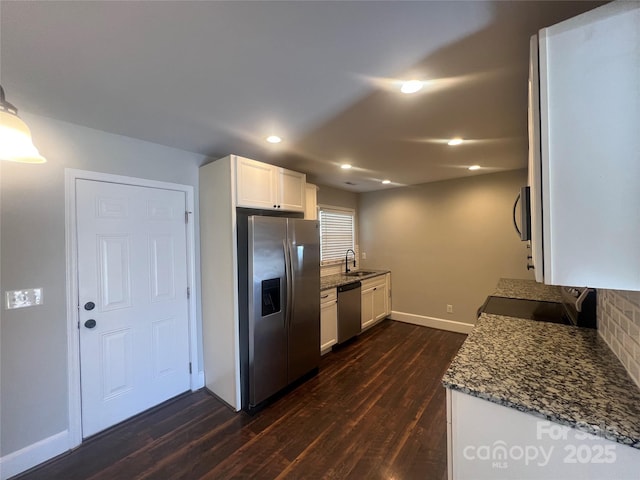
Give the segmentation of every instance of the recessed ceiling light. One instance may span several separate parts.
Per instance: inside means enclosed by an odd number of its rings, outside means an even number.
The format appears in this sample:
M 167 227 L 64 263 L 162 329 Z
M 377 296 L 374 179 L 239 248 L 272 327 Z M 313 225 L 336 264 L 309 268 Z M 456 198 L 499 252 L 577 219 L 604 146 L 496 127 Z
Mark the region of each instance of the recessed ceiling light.
M 267 143 L 268 142 L 274 144 L 280 143 L 282 140 L 279 136 L 273 135 L 271 135 L 266 138 Z
M 403 93 L 408 94 L 415 93 L 422 89 L 424 85 L 424 82 L 419 80 L 409 80 L 411 81 L 407 81 L 403 82 L 400 91 Z
M 481 167 L 478 165 L 474 165 L 467 168 L 472 171 L 479 170 Z
M 381 182 L 383 184 L 390 184 L 391 182 L 390 180 L 386 179 Z
M 455 146 L 459 145 L 463 143 L 463 139 L 461 138 L 452 138 L 448 143 L 449 146 Z
M 352 168 L 352 165 L 348 164 L 343 164 L 342 163 L 341 168 L 347 170 Z

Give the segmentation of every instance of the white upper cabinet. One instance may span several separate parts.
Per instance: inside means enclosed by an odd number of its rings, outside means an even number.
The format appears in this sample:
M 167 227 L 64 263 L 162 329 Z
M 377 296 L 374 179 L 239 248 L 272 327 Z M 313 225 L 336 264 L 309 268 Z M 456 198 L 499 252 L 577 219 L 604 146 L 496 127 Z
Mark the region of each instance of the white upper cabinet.
M 273 210 L 294 211 L 304 212 L 305 204 L 305 194 L 306 178 L 305 174 L 288 170 L 283 168 L 241 157 L 236 157 L 237 199 L 237 206 L 242 207 Z
M 276 170 L 277 188 L 276 196 L 278 200 L 277 204 L 279 209 L 291 211 L 297 211 L 304 212 L 306 201 L 306 175 L 301 173 L 274 166 Z
M 309 183 L 306 184 L 305 193 L 306 193 L 305 208 L 304 218 L 308 220 L 318 220 L 317 196 L 318 188 L 317 186 Z
M 237 205 L 243 207 L 249 207 L 265 209 L 273 209 L 277 204 L 276 181 L 276 173 L 275 168 L 271 165 L 241 157 L 236 157 L 237 195 Z
M 544 275 L 544 282 L 550 284 L 640 291 L 640 143 L 640 2 L 613 2 L 539 32 L 540 151 L 540 185 L 534 192 L 541 200 L 543 266 L 539 260 L 535 265 L 537 276 Z

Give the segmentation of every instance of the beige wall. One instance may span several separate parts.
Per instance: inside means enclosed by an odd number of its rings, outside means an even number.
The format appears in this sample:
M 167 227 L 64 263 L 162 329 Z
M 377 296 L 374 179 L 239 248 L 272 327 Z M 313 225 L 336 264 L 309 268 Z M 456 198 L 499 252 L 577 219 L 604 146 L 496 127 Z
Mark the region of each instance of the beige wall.
M 476 310 L 493 290 L 500 277 L 532 279 L 533 275 L 526 270 L 527 245 L 520 241 L 512 227 L 512 204 L 521 186 L 526 184 L 527 178 L 525 169 L 361 194 L 359 203 L 360 237 L 360 251 L 367 256 L 362 261 L 363 268 L 391 269 L 392 275 L 393 311 L 474 324 Z M 453 304 L 453 313 L 447 313 L 446 304 Z
M 2 279 L 1 291 L 38 287 L 43 288 L 44 305 L 35 307 L 2 311 L 0 355 L 0 456 L 6 455 L 65 431 L 68 427 L 68 392 L 65 232 L 65 202 L 64 177 L 65 167 L 192 185 L 198 199 L 198 166 L 206 161 L 203 156 L 34 115 L 20 113 L 31 129 L 35 143 L 48 162 L 42 165 L 32 165 L 1 162 L 1 245 L 0 268 Z
M 318 198 L 317 200 L 319 205 L 326 205 L 337 206 L 345 208 L 350 208 L 356 210 L 358 210 L 359 194 L 357 193 L 322 185 L 318 185 Z

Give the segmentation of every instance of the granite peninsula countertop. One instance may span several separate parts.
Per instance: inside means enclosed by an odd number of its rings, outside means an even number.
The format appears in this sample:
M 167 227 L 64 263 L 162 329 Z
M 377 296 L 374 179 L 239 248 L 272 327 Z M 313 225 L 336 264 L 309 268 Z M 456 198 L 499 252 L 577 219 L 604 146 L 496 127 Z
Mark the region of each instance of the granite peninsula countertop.
M 321 277 L 321 290 L 329 289 L 367 279 L 386 274 L 390 270 L 376 270 L 362 269 L 365 271 L 373 273 L 360 277 L 347 276 L 346 274 L 342 273 L 331 275 Z
M 640 449 L 640 390 L 633 382 L 615 355 L 598 335 L 596 330 L 496 315 L 482 314 L 441 381 L 444 386 L 477 397 Z
M 560 287 L 556 286 L 542 284 L 532 280 L 515 279 L 501 278 L 496 286 L 496 290 L 493 294 L 493 296 L 532 300 L 554 302 L 562 302 L 562 299 Z

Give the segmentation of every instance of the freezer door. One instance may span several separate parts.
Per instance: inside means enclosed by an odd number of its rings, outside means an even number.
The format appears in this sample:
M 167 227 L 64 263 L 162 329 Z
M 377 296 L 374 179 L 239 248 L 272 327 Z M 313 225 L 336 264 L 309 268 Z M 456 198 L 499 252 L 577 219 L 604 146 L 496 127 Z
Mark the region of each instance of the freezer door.
M 318 367 L 320 359 L 320 249 L 319 238 L 319 225 L 317 221 L 294 219 L 288 219 L 288 251 L 292 281 L 291 292 L 288 347 L 289 352 L 288 371 L 288 382 L 291 383 L 307 373 Z
M 248 235 L 249 323 L 248 327 L 249 353 L 249 406 L 254 407 L 287 385 L 287 346 L 286 301 L 287 284 L 285 270 L 285 255 L 287 224 L 286 219 L 269 217 L 251 216 L 248 220 Z

